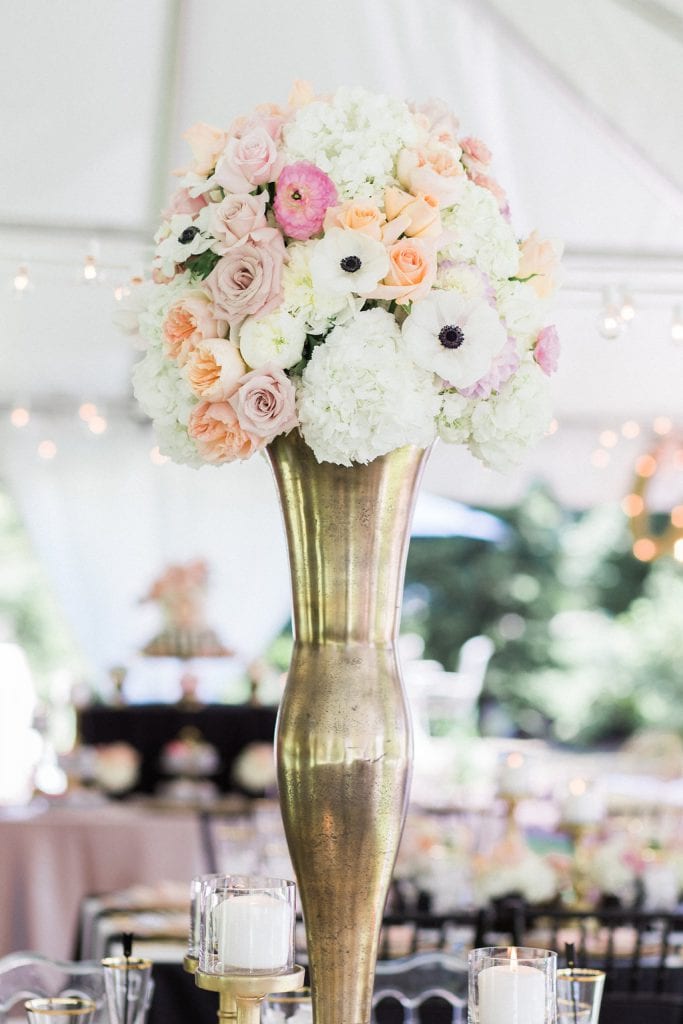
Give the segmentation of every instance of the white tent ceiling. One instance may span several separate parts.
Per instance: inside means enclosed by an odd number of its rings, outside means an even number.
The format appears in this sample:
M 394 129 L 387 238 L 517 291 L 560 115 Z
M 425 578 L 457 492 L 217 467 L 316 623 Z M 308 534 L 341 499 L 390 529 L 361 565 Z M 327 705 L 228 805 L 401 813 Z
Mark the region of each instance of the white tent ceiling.
M 564 289 L 559 297 L 557 319 L 565 348 L 554 383 L 559 430 L 509 479 L 479 468 L 465 455 L 442 446 L 433 456 L 425 483 L 437 492 L 475 501 L 507 501 L 519 495 L 531 476 L 543 475 L 566 501 L 578 505 L 616 499 L 628 489 L 634 458 L 648 444 L 653 418 L 667 416 L 682 429 L 683 349 L 670 340 L 671 313 L 683 297 L 683 13 L 682 0 L 601 0 L 571 4 L 558 0 L 375 0 L 302 0 L 295 4 L 250 0 L 26 0 L 2 5 L 0 43 L 3 159 L 0 163 L 0 406 L 31 402 L 34 414 L 28 428 L 12 429 L 3 413 L 0 464 L 65 595 L 64 568 L 55 566 L 56 522 L 72 522 L 74 495 L 63 488 L 78 458 L 81 500 L 97 491 L 97 514 L 105 517 L 116 495 L 145 494 L 147 541 L 121 545 L 119 564 L 130 566 L 118 602 L 129 605 L 164 559 L 195 555 L 177 509 L 161 529 L 149 519 L 155 501 L 167 507 L 189 491 L 207 501 L 248 476 L 256 496 L 268 490 L 265 470 L 234 471 L 193 473 L 149 464 L 150 434 L 129 418 L 129 373 L 135 354 L 110 325 L 113 288 L 141 266 L 171 180 L 170 170 L 186 159 L 181 133 L 197 119 L 223 125 L 261 101 L 284 100 L 294 77 L 308 78 L 320 92 L 349 82 L 417 99 L 440 96 L 459 114 L 465 132 L 483 137 L 494 153 L 494 171 L 509 193 L 514 225 L 521 236 L 536 225 L 543 235 L 564 239 L 567 253 Z M 617 340 L 607 341 L 595 329 L 605 288 L 628 289 L 635 300 L 636 319 Z M 109 430 L 98 439 L 84 433 L 75 411 L 84 398 L 101 403 L 109 417 Z M 621 440 L 596 467 L 590 460 L 604 430 L 614 430 Z M 36 456 L 37 444 L 48 436 L 58 443 L 58 455 L 47 464 Z M 82 263 L 87 253 L 97 256 L 98 278 L 85 284 Z M 27 265 L 31 286 L 19 295 L 12 286 L 18 267 Z M 638 421 L 640 435 L 627 441 L 618 433 L 625 420 Z M 111 607 L 101 607 L 112 649 Z M 674 479 L 662 500 L 680 500 Z M 120 623 L 119 638 L 129 633 L 130 617 Z M 258 629 L 247 646 L 258 647 Z

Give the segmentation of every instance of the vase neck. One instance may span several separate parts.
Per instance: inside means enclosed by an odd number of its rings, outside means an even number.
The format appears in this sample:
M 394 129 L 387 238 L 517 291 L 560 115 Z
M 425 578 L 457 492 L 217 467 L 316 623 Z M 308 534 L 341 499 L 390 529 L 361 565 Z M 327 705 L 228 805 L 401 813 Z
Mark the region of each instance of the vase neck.
M 267 448 L 280 499 L 288 542 L 293 600 L 293 622 L 296 641 L 306 643 L 358 643 L 393 644 L 397 635 L 405 567 L 413 508 L 428 452 L 410 445 L 382 456 L 368 464 L 349 467 L 317 462 L 311 450 L 296 432 L 276 438 Z

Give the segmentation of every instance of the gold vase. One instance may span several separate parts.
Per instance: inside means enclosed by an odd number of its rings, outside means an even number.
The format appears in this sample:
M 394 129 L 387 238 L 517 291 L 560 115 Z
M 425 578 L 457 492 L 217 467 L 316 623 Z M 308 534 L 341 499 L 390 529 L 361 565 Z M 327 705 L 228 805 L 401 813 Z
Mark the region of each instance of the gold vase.
M 284 516 L 289 551 L 293 598 L 294 651 L 277 722 L 278 779 L 283 822 L 296 875 L 306 926 L 315 1024 L 366 1024 L 370 1021 L 372 989 L 382 915 L 404 821 L 410 781 L 412 750 L 411 726 L 396 651 L 403 582 L 413 508 L 427 452 L 414 447 L 401 448 L 369 463 L 348 468 L 319 462 L 297 434 L 278 438 L 267 448 Z

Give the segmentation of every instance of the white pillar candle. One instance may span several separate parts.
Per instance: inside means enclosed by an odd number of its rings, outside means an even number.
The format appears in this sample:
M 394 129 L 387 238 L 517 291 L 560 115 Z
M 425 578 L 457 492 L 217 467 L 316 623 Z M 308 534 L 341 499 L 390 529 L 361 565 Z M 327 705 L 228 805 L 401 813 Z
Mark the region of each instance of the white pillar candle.
M 226 898 L 214 911 L 214 931 L 216 938 L 218 960 L 226 966 L 244 970 L 276 971 L 289 966 L 292 928 L 292 909 L 288 903 L 266 893 L 248 892 Z
M 481 970 L 478 977 L 479 1024 L 545 1024 L 545 974 L 536 968 L 512 961 L 508 964 L 495 965 Z

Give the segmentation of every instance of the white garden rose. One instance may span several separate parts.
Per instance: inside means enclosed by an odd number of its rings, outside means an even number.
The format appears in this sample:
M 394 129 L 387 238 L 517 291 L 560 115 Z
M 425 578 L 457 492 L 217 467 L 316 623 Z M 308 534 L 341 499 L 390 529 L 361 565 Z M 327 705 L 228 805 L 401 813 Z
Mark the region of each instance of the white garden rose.
M 306 330 L 301 319 L 281 310 L 259 319 L 251 317 L 245 320 L 239 330 L 239 347 L 244 360 L 252 369 L 258 369 L 267 364 L 286 370 L 301 361 L 306 337 Z
M 367 463 L 379 456 L 407 444 L 427 447 L 435 438 L 435 419 L 441 403 L 432 374 L 417 368 L 401 348 L 399 330 L 393 317 L 381 308 L 360 312 L 350 323 L 333 329 L 324 343 L 316 347 L 303 373 L 297 395 L 299 422 L 305 441 L 313 450 L 317 459 L 349 466 L 354 462 Z
M 473 454 L 489 467 L 505 472 L 517 466 L 530 446 L 538 442 L 548 430 L 552 415 L 548 378 L 531 358 L 527 358 L 513 377 L 496 393 L 486 400 L 475 402 L 471 417 L 471 434 L 469 446 Z

